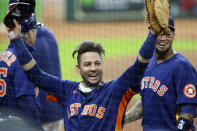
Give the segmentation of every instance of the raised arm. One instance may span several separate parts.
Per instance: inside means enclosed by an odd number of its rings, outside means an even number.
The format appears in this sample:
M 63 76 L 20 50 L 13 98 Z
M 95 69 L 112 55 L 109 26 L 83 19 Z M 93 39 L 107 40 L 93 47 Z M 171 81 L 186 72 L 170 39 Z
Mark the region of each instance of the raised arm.
M 142 103 L 141 99 L 139 100 L 138 100 L 134 106 L 130 109 L 129 108 L 129 112 L 128 110 L 125 115 L 125 119 L 124 123 L 126 124 L 140 119 L 142 118 Z
M 149 33 L 146 40 L 144 42 L 140 49 L 138 56 L 137 56 L 139 61 L 143 63 L 148 63 L 150 59 L 153 55 L 155 48 L 155 47 L 157 36 L 154 30 L 150 28 L 149 29 Z
M 122 84 L 132 89 L 133 92 L 138 93 L 140 90 L 140 86 L 141 80 L 148 65 L 149 60 L 151 59 L 154 53 L 155 49 L 156 42 L 157 36 L 152 29 L 149 29 L 149 32 L 147 37 L 140 49 L 138 54 L 137 59 L 134 64 L 127 69 L 119 79 L 121 82 L 122 80 Z M 127 88 L 120 88 L 120 90 L 123 89 L 127 90 Z M 126 80 L 127 82 L 124 81 Z M 126 84 L 128 85 L 125 85 Z
M 133 72 L 129 74 L 135 74 L 132 80 L 134 81 L 130 83 L 134 87 L 132 88 L 134 91 L 139 90 L 139 84 L 141 80 L 141 76 L 142 77 L 147 66 L 149 61 L 153 55 L 154 54 L 156 42 L 157 36 L 155 32 L 155 31 L 150 28 L 149 31 L 149 33 L 146 39 L 141 47 L 139 51 L 139 53 L 137 57 L 137 60 L 134 65 L 134 70 L 130 70 Z M 135 121 L 141 118 L 142 118 L 142 103 L 140 99 L 139 101 L 137 101 L 135 105 L 127 112 L 126 113 L 125 120 L 125 124 Z
M 14 34 L 13 36 L 9 36 L 9 37 L 11 40 L 15 45 L 15 46 L 17 57 L 19 61 L 29 80 L 31 81 L 37 86 L 43 89 L 52 94 L 57 94 L 61 95 L 64 92 L 65 88 L 60 88 L 64 86 L 65 83 L 66 82 L 59 78 L 46 73 L 41 70 L 36 63 L 36 62 L 33 58 L 29 52 L 26 48 L 22 39 L 20 36 L 21 32 L 21 26 L 16 22 L 18 21 L 14 20 L 15 26 L 12 30 L 8 29 L 8 34 Z M 11 33 L 12 32 L 14 33 Z

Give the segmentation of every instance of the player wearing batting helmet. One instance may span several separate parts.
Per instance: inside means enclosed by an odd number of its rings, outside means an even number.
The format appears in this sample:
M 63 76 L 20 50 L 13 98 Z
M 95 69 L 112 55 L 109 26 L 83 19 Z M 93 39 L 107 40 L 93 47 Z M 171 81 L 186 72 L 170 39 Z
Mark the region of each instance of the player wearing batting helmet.
M 77 63 L 76 67 L 80 74 L 83 80 L 82 82 L 79 82 L 67 80 L 63 80 L 59 78 L 42 71 L 37 64 L 28 51 L 25 47 L 23 42 L 20 36 L 20 25 L 14 20 L 15 26 L 16 27 L 11 30 L 16 33 L 16 37 L 11 40 L 15 45 L 17 52 L 17 56 L 26 74 L 31 81 L 40 88 L 41 88 L 47 91 L 51 94 L 57 94 L 57 96 L 61 102 L 64 108 L 64 124 L 65 130 L 98 131 L 103 131 L 122 130 L 124 122 L 124 113 L 126 109 L 127 105 L 132 97 L 134 95 L 140 91 L 140 82 L 148 63 L 154 52 L 157 35 L 151 29 L 146 40 L 140 49 L 139 54 L 134 64 L 127 69 L 118 79 L 108 82 L 103 82 L 103 64 L 102 55 L 105 51 L 101 44 L 90 41 L 84 41 L 75 49 L 73 53 L 73 58 L 77 54 Z
M 193 123 L 193 119 L 196 115 L 197 101 L 196 93 L 197 81 L 197 75 L 196 71 L 192 65 L 186 57 L 179 53 L 175 51 L 172 47 L 174 36 L 175 27 L 173 18 L 171 16 L 169 19 L 169 26 L 173 35 L 165 34 L 159 34 L 156 43 L 156 47 L 155 54 L 152 58 L 149 64 L 141 83 L 141 93 L 142 99 L 138 102 L 136 106 L 127 112 L 125 122 L 127 123 L 135 120 L 141 118 L 143 113 L 143 119 L 142 123 L 144 131 L 184 131 L 195 130 Z

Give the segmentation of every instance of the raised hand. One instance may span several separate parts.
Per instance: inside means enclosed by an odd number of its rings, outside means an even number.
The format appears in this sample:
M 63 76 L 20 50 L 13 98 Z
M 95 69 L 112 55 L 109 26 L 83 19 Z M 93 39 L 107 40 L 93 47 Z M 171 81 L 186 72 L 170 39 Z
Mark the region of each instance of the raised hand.
M 11 40 L 13 40 L 19 38 L 21 35 L 21 25 L 19 25 L 17 21 L 14 19 L 13 22 L 15 25 L 15 27 L 13 28 L 8 28 L 7 26 L 8 36 L 10 39 Z

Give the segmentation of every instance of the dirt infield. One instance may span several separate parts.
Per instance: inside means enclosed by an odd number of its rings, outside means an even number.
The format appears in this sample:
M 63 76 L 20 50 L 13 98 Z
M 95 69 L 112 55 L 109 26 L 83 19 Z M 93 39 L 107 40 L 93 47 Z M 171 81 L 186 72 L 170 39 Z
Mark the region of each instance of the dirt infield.
M 44 7 L 44 11 L 43 15 L 44 17 L 43 21 L 45 25 L 51 29 L 55 34 L 57 38 L 57 39 L 68 38 L 89 38 L 91 39 L 96 37 L 97 38 L 101 37 L 112 38 L 128 36 L 133 37 L 140 36 L 144 36 L 147 34 L 147 30 L 148 24 L 142 21 L 138 21 L 104 22 L 70 22 L 62 21 L 61 13 L 55 11 L 59 11 L 59 7 L 57 7 L 52 3 L 47 3 Z M 136 57 L 137 56 L 129 56 L 127 57 L 123 57 L 112 59 L 106 59 L 104 62 L 104 69 L 105 67 L 104 77 L 106 81 L 114 79 L 118 77 L 127 67 L 133 63 Z M 182 38 L 186 39 L 191 40 L 197 39 L 197 20 L 177 20 L 175 21 L 176 29 L 176 38 Z M 197 70 L 197 52 L 187 51 L 181 52 L 183 54 L 188 58 L 195 67 Z M 136 122 L 125 125 L 124 130 L 125 131 L 133 130 L 138 131 L 142 131 L 141 124 L 141 120 L 136 121 Z M 132 99 L 128 106 L 128 108 L 129 108 L 136 102 Z M 197 120 L 195 120 L 195 124 L 197 128 Z M 49 8 L 54 9 L 52 10 L 48 10 Z M 129 60 L 130 62 L 127 61 Z

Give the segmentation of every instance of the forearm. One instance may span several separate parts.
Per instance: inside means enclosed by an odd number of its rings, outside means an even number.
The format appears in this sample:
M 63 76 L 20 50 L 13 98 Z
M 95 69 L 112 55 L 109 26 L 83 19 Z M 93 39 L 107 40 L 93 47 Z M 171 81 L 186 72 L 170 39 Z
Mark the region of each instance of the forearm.
M 180 117 L 184 118 L 190 121 L 191 122 L 193 122 L 193 118 L 195 117 L 194 114 L 190 113 L 182 113 L 184 114 L 180 114 Z
M 196 112 L 197 108 L 195 104 L 182 104 L 181 106 L 181 110 L 180 117 L 190 120 L 192 122 L 193 122 L 193 118 L 196 116 Z
M 138 56 L 139 61 L 143 63 L 148 63 L 150 58 L 152 57 L 155 50 L 155 46 L 157 37 L 157 35 L 156 35 L 150 31 L 149 32 L 149 33 L 146 40 L 144 42 L 140 49 Z
M 62 83 L 61 79 L 58 78 L 48 74 L 42 71 L 38 66 L 30 53 L 26 48 L 21 38 L 19 38 L 12 41 L 13 43 L 14 41 L 17 57 L 21 66 L 25 72 L 26 75 L 30 81 L 31 81 L 37 86 L 53 94 L 54 93 L 56 93 L 56 89 L 57 89 L 62 86 L 63 81 Z
M 27 70 L 30 68 L 30 69 L 36 64 L 34 60 L 30 53 L 25 46 L 23 41 L 21 37 L 18 38 L 11 41 L 11 42 L 15 44 L 16 54 L 17 52 L 17 57 L 23 69 L 24 67 L 26 71 Z M 33 60 L 34 62 L 32 62 Z M 27 67 L 28 65 L 28 69 Z
M 194 114 L 190 113 L 183 113 L 179 116 L 181 117 L 177 120 L 177 124 L 176 125 L 177 131 L 191 131 L 189 130 L 194 131 L 195 131 L 195 128 L 193 124 L 193 118 L 196 116 Z
M 142 104 L 141 100 L 138 100 L 134 106 L 127 112 L 126 112 L 125 116 L 125 120 L 124 123 L 126 124 L 137 120 L 142 118 Z
M 191 104 L 187 103 L 189 104 L 182 104 L 181 106 L 181 110 L 180 117 L 182 117 L 191 121 L 192 122 L 194 117 L 197 115 L 197 105 L 195 104 Z
M 186 104 L 182 104 L 181 107 L 181 111 L 179 119 L 177 121 L 177 125 L 176 123 L 177 130 L 182 131 L 189 130 L 191 129 L 193 131 L 195 130 L 195 128 L 193 124 L 193 119 L 196 115 L 196 106 L 197 105 L 188 103 Z

